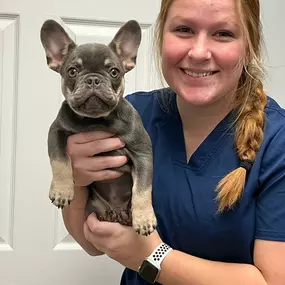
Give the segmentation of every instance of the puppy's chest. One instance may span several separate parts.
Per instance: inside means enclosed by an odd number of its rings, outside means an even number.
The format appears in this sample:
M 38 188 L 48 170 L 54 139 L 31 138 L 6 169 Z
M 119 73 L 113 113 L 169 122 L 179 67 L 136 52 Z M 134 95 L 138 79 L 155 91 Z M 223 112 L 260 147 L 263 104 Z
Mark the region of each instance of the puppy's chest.
M 69 121 L 70 128 L 73 133 L 92 131 L 104 131 L 113 132 L 115 131 L 116 133 L 120 132 L 126 128 L 127 124 L 123 121 L 114 117 L 112 118 L 83 118 Z

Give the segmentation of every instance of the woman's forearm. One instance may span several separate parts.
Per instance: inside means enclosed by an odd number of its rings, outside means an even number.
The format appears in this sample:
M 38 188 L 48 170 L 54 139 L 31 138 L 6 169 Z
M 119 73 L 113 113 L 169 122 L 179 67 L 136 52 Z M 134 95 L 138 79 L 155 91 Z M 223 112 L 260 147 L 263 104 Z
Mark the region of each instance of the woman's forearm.
M 260 271 L 255 266 L 247 264 L 241 264 L 227 263 L 211 261 L 199 258 L 174 250 L 175 251 L 170 252 L 163 262 L 161 266 L 162 269 L 159 276 L 158 282 L 164 285 L 230 285 L 267 285 L 267 284 Z
M 62 213 L 64 223 L 67 230 L 70 234 L 87 253 L 91 255 L 102 255 L 103 253 L 94 247 L 91 243 L 86 240 L 84 235 L 83 226 L 86 220 L 86 204 L 88 196 L 88 191 L 86 187 L 75 187 L 75 193 L 74 198 L 70 205 L 63 208 Z

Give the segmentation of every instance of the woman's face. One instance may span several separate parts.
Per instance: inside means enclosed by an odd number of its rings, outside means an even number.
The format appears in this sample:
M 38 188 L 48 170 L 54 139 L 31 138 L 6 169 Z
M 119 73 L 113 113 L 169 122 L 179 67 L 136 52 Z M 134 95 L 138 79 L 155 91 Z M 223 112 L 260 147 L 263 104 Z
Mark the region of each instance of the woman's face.
M 205 105 L 220 101 L 222 105 L 225 100 L 231 101 L 235 94 L 242 71 L 245 55 L 245 44 L 240 17 L 236 0 L 174 0 L 170 7 L 163 31 L 162 54 L 162 68 L 163 74 L 170 87 L 174 90 L 183 102 L 195 105 Z

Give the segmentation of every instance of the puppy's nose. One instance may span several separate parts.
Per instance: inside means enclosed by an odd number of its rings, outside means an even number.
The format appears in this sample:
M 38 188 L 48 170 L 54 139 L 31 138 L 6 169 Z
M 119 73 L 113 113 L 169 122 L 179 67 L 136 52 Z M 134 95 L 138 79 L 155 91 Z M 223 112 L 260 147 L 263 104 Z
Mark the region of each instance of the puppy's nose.
M 100 83 L 100 79 L 98 77 L 94 76 L 91 76 L 85 79 L 86 84 L 87 84 L 91 87 L 98 86 Z

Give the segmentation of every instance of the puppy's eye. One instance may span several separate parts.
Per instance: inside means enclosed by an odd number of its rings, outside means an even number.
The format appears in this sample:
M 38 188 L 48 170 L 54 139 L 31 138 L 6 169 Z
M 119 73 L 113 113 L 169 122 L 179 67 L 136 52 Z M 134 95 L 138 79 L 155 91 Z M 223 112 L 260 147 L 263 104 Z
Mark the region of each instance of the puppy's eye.
M 110 72 L 110 74 L 113 78 L 117 78 L 119 74 L 119 70 L 115 68 L 112 68 Z
M 76 69 L 77 68 L 73 68 L 73 67 L 69 69 L 68 72 L 69 77 L 74 78 L 77 74 L 78 73 Z

